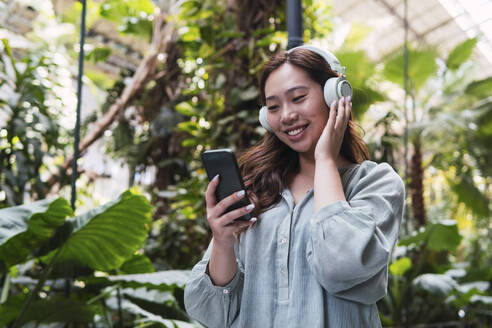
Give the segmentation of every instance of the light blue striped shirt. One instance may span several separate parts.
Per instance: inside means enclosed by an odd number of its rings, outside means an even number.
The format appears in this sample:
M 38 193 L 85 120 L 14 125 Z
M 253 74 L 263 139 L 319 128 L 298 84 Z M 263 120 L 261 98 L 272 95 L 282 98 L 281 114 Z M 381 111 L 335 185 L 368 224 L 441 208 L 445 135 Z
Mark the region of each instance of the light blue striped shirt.
M 338 169 L 347 201 L 338 201 L 323 207 L 317 213 L 313 213 L 314 205 L 313 190 L 309 191 L 296 206 L 288 188 L 284 189 L 281 201 L 274 207 L 260 215 L 258 222 L 240 236 L 240 241 L 236 243 L 235 251 L 239 270 L 230 283 L 225 287 L 214 286 L 205 271 L 213 241 L 203 258 L 194 268 L 185 289 L 185 305 L 189 315 L 211 328 L 216 327 L 297 327 L 364 328 L 381 327 L 376 302 L 386 294 L 388 279 L 388 264 L 399 233 L 405 195 L 402 179 L 387 163 L 377 164 L 371 161 Z

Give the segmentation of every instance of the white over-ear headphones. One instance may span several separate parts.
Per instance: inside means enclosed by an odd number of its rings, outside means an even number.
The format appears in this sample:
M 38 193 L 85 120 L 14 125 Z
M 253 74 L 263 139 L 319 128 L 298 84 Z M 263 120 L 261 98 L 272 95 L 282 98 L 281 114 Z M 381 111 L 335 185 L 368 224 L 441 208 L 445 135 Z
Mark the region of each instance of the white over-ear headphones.
M 342 67 L 339 61 L 332 53 L 310 45 L 303 45 L 290 49 L 287 53 L 300 48 L 306 49 L 314 52 L 323 57 L 330 66 L 332 70 L 340 74 L 340 77 L 333 77 L 328 79 L 325 83 L 323 90 L 325 103 L 329 107 L 334 100 L 338 101 L 340 98 L 345 97 L 352 96 L 352 88 L 350 84 L 346 79 L 345 74 L 345 67 Z M 259 117 L 260 124 L 267 130 L 271 132 L 272 130 L 267 119 L 267 107 L 263 106 L 260 110 Z

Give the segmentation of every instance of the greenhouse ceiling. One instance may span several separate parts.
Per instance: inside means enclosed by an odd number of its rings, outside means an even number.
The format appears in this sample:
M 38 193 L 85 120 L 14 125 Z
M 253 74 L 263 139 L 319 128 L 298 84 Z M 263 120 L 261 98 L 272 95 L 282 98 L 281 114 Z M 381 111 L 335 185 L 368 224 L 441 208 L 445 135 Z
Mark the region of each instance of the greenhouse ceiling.
M 478 36 L 479 40 L 474 56 L 477 69 L 473 71 L 474 78 L 481 78 L 492 75 L 492 0 L 408 0 L 409 41 L 414 47 L 435 45 L 444 58 L 451 50 L 455 46 L 467 38 Z M 404 0 L 346 0 L 342 1 L 323 0 L 333 7 L 333 26 L 336 33 L 333 42 L 338 47 L 353 26 L 363 27 L 368 33 L 361 45 L 371 58 L 376 61 L 380 60 L 402 46 L 404 39 L 403 19 L 404 15 Z M 115 31 L 111 31 L 103 22 L 93 27 L 94 38 L 105 43 L 114 43 L 119 51 L 120 55 L 111 56 L 104 69 L 115 74 L 123 67 L 134 68 L 141 59 L 141 50 L 147 47 L 142 43 L 136 45 L 134 39 L 127 39 Z M 15 0 L 0 0 L 0 26 L 5 27 L 20 37 L 30 29 L 32 20 L 36 14 L 32 11 L 32 7 L 26 5 L 29 1 L 19 2 Z M 73 0 L 53 0 L 56 13 L 62 12 L 72 4 Z
M 481 78 L 492 75 L 492 0 L 408 0 L 408 18 L 409 26 L 408 37 L 410 42 L 415 46 L 437 45 L 440 53 L 445 56 L 458 44 L 468 38 L 478 36 L 479 40 L 474 55 L 478 68 L 474 73 L 476 78 Z M 397 48 L 401 47 L 404 41 L 404 31 L 403 27 L 405 6 L 405 0 L 354 0 L 334 1 L 326 0 L 331 3 L 335 18 L 334 27 L 340 35 L 338 39 L 343 40 L 343 34 L 350 32 L 350 25 L 357 24 L 368 27 L 368 36 L 364 40 L 362 46 L 374 61 L 383 58 Z

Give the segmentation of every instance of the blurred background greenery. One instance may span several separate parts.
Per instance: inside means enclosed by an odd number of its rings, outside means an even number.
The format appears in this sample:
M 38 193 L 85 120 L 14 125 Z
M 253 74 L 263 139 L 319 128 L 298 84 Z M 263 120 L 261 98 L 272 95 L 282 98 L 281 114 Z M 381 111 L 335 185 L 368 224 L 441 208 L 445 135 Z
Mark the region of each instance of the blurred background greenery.
M 205 149 L 230 148 L 239 153 L 257 142 L 265 132 L 258 126 L 258 73 L 269 56 L 287 46 L 285 1 L 191 1 L 109 0 L 88 2 L 82 118 L 81 154 L 75 214 L 68 203 L 76 101 L 76 81 L 81 4 L 70 0 L 17 1 L 0 0 L 0 246 L 0 326 L 199 327 L 183 310 L 183 287 L 189 269 L 200 259 L 211 237 L 205 218 L 204 193 L 208 182 L 199 157 Z M 490 213 L 492 142 L 492 75 L 478 60 L 477 44 L 487 36 L 479 35 L 455 42 L 451 47 L 411 38 L 408 55 L 408 127 L 405 123 L 403 28 L 400 41 L 376 60 L 364 46 L 371 29 L 359 22 L 341 25 L 329 1 L 304 0 L 304 41 L 317 43 L 333 50 L 347 69 L 347 76 L 354 88 L 353 106 L 355 117 L 365 131 L 364 139 L 369 145 L 372 160 L 388 162 L 405 178 L 405 129 L 408 133 L 407 211 L 390 269 L 388 295 L 377 304 L 384 327 L 492 327 L 492 223 Z

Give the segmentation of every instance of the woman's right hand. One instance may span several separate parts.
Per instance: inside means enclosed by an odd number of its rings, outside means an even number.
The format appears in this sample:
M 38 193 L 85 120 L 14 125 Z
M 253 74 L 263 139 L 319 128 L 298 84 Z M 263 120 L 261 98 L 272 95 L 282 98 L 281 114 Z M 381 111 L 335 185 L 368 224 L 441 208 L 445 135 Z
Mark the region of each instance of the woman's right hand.
M 254 205 L 250 204 L 244 207 L 233 210 L 224 214 L 225 210 L 230 206 L 243 198 L 245 194 L 244 190 L 232 194 L 217 203 L 215 193 L 217 187 L 220 179 L 218 175 L 209 182 L 206 192 L 207 220 L 212 231 L 215 245 L 223 247 L 233 247 L 235 235 L 256 222 L 256 217 L 248 221 L 233 221 L 237 218 L 250 212 L 254 209 Z

